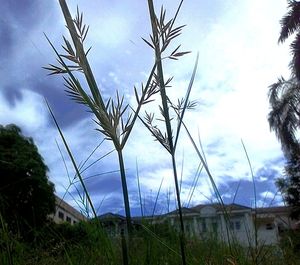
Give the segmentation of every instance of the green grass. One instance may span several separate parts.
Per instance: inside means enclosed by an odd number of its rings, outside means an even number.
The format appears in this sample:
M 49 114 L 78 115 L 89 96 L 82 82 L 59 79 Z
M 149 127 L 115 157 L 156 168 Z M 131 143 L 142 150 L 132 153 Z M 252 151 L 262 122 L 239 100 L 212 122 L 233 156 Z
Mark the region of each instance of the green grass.
M 74 20 L 71 16 L 65 0 L 59 0 L 60 5 L 70 34 L 70 40 L 64 36 L 63 54 L 56 49 L 48 38 L 47 38 L 57 57 L 58 65 L 52 65 L 45 67 L 52 74 L 63 74 L 67 93 L 77 103 L 85 105 L 92 114 L 97 130 L 102 134 L 102 138 L 111 141 L 118 156 L 120 179 L 122 187 L 128 233 L 123 236 L 109 237 L 98 220 L 80 223 L 74 225 L 49 223 L 39 230 L 34 232 L 33 241 L 29 242 L 8 231 L 2 218 L 0 229 L 0 264 L 6 265 L 45 264 L 123 265 L 175 265 L 179 264 L 200 265 L 239 265 L 279 265 L 286 264 L 295 265 L 299 264 L 299 235 L 287 235 L 278 247 L 256 246 L 252 249 L 247 249 L 231 239 L 228 231 L 228 244 L 219 241 L 214 237 L 208 238 L 204 240 L 186 235 L 184 229 L 184 217 L 181 210 L 182 204 L 177 170 L 176 149 L 182 131 L 187 134 L 199 159 L 199 167 L 203 168 L 211 183 L 216 197 L 224 209 L 224 215 L 228 217 L 221 195 L 206 162 L 202 147 L 198 147 L 190 133 L 188 124 L 184 123 L 184 115 L 187 110 L 196 106 L 189 98 L 196 73 L 198 60 L 197 56 L 185 97 L 176 104 L 172 103 L 168 97 L 166 87 L 170 86 L 172 79 L 165 80 L 162 61 L 166 59 L 176 60 L 187 53 L 180 51 L 180 45 L 169 52 L 168 47 L 181 33 L 183 26 L 175 26 L 176 19 L 183 1 L 181 1 L 175 14 L 170 20 L 166 20 L 166 11 L 162 8 L 159 17 L 155 12 L 152 0 L 148 0 L 149 11 L 152 33 L 149 40 L 143 39 L 150 47 L 155 56 L 155 60 L 150 68 L 148 77 L 138 90 L 135 86 L 132 91 L 137 103 L 135 108 L 125 102 L 117 90 L 115 95 L 105 101 L 97 84 L 87 58 L 89 50 L 85 50 L 84 43 L 89 29 L 83 22 L 83 16 L 78 9 Z M 166 224 L 159 224 L 153 225 L 144 221 L 138 232 L 131 227 L 131 212 L 123 153 L 132 130 L 137 121 L 141 121 L 170 157 L 174 179 L 175 194 L 179 217 L 178 231 Z M 97 215 L 83 176 L 84 170 L 78 165 L 58 122 L 48 103 L 47 105 L 76 173 L 77 178 L 85 194 L 80 197 L 85 204 L 87 211 L 91 210 L 94 217 Z M 161 115 L 146 112 L 145 117 L 141 117 L 141 110 L 144 105 L 154 101 L 154 94 L 160 94 L 160 102 L 158 106 Z M 138 187 L 141 209 L 143 213 L 142 199 L 138 176 Z M 162 129 L 156 124 L 157 120 L 163 121 Z M 191 186 L 191 197 L 195 188 Z M 81 74 L 85 78 L 77 78 Z
M 72 226 L 67 223 L 58 225 L 54 224 L 49 224 L 36 233 L 36 240 L 33 242 L 26 242 L 16 236 L 10 235 L 9 241 L 10 247 L 10 251 L 2 245 L 8 239 L 4 237 L 5 231 L 1 230 L 0 245 L 0 263 L 3 265 L 14 264 L 18 265 L 33 264 L 51 264 L 55 265 L 61 264 L 110 265 L 118 265 L 123 263 L 122 256 L 122 248 L 121 237 L 110 238 L 110 243 L 113 248 L 114 256 L 108 256 L 106 248 L 110 247 L 105 244 L 106 240 L 103 240 L 103 233 L 99 233 L 99 227 L 97 222 L 83 222 Z M 166 224 L 152 225 L 144 223 L 145 228 L 133 232 L 131 246 L 129 256 L 131 265 L 161 265 L 168 264 L 172 265 L 181 263 L 179 243 L 180 238 L 177 232 L 171 227 Z M 252 258 L 248 249 L 235 243 L 236 252 L 234 256 L 226 243 L 220 242 L 213 238 L 209 238 L 205 240 L 201 240 L 197 238 L 188 238 L 186 241 L 186 263 L 192 265 L 207 264 L 214 265 L 230 264 L 251 265 L 256 264 Z M 300 258 L 299 250 L 300 234 L 293 234 L 287 233 L 286 236 L 279 246 L 274 246 L 264 247 L 262 252 L 266 253 L 258 258 L 259 264 L 268 265 L 280 265 L 284 264 L 293 265 L 299 264 Z

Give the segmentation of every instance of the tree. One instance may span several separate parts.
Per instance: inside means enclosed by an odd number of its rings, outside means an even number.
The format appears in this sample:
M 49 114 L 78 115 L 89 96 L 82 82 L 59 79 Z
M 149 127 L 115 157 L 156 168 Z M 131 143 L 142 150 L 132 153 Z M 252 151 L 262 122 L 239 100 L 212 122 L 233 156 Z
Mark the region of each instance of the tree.
M 300 2 L 294 0 L 290 0 L 288 3 L 288 12 L 281 20 L 281 29 L 278 42 L 282 43 L 287 40 L 290 35 L 296 33 L 296 36 L 294 40 L 291 44 L 292 60 L 290 63 L 291 73 L 291 77 L 287 80 L 281 77 L 277 82 L 270 86 L 269 95 L 269 101 L 271 109 L 268 118 L 271 130 L 275 131 L 276 135 L 280 142 L 286 159 L 286 163 L 283 177 L 277 180 L 277 185 L 282 192 L 287 203 L 293 207 L 291 215 L 292 217 L 297 218 L 300 214 L 300 143 L 297 137 L 300 126 Z
M 297 219 L 300 215 L 300 162 L 299 157 L 295 157 L 297 158 L 292 158 L 288 160 L 285 166 L 285 178 L 279 178 L 276 183 L 279 188 L 284 196 L 284 198 L 287 203 L 287 204 L 292 206 L 291 217 L 295 219 Z
M 280 141 L 282 146 L 283 151 L 287 159 L 300 155 L 300 148 L 299 141 L 296 136 L 299 129 L 300 123 L 300 108 L 299 110 L 300 102 L 300 85 L 298 81 L 294 78 L 287 80 L 280 78 L 277 83 L 270 86 L 269 95 L 269 101 L 271 109 L 269 114 L 268 119 L 271 129 L 275 131 L 277 137 Z
M 290 67 L 292 71 L 292 74 L 298 79 L 296 80 L 300 80 L 300 2 L 298 1 L 293 0 L 289 0 L 288 3 L 288 8 L 289 10 L 284 17 L 280 20 L 281 28 L 280 35 L 278 41 L 279 42 L 281 43 L 287 40 L 289 36 L 295 33 L 296 33 L 296 36 L 294 40 L 290 45 L 291 50 L 293 58 L 290 64 Z
M 1 216 L 7 224 L 10 230 L 14 232 L 20 232 L 21 235 L 25 235 L 33 229 L 41 227 L 46 222 L 48 214 L 53 213 L 55 209 L 54 185 L 48 180 L 47 173 L 48 169 L 39 153 L 37 148 L 32 139 L 23 136 L 20 128 L 15 125 L 8 125 L 4 127 L 0 125 L 0 212 Z

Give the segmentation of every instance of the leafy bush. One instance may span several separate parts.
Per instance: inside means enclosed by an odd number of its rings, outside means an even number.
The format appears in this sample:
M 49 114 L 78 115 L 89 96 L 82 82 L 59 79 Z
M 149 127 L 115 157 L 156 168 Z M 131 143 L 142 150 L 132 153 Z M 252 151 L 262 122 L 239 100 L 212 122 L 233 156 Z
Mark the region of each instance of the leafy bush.
M 54 185 L 48 180 L 47 173 L 48 169 L 39 153 L 37 148 L 32 139 L 23 136 L 20 128 L 15 125 L 7 125 L 6 127 L 0 126 L 0 212 L 4 221 L 7 225 L 9 230 L 26 237 L 32 233 L 34 229 L 42 226 L 46 223 L 48 214 L 54 212 L 55 208 Z

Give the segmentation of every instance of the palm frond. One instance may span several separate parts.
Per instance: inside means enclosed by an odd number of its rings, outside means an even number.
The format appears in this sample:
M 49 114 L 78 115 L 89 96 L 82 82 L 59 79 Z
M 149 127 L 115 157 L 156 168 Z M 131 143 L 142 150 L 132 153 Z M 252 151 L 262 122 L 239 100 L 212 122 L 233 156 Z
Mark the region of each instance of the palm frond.
M 294 41 L 291 43 L 290 48 L 291 46 L 291 51 L 293 56 L 292 60 L 290 64 L 290 68 L 292 72 L 293 75 L 299 80 L 300 80 L 300 31 L 296 36 Z M 300 17 L 300 12 L 299 15 Z M 299 28 L 300 30 L 300 27 Z
M 280 20 L 281 28 L 280 36 L 279 37 L 278 42 L 283 42 L 291 35 L 296 31 L 298 31 L 300 26 L 300 2 L 299 2 L 295 0 L 289 0 L 288 3 L 288 8 L 289 10 L 285 16 Z
M 271 107 L 277 103 L 281 94 L 281 92 L 284 88 L 284 87 L 287 83 L 285 79 L 282 77 L 280 77 L 277 82 L 269 86 L 269 93 L 268 91 L 269 102 L 271 106 Z
M 300 114 L 299 110 L 300 104 L 300 86 L 296 79 L 286 80 L 282 78 L 278 80 L 278 82 L 270 86 L 269 95 L 269 100 L 271 108 L 271 111 L 269 112 L 268 119 L 270 127 L 275 133 L 277 137 L 280 141 L 283 149 L 286 155 L 289 155 L 290 152 L 294 153 L 299 151 L 299 142 L 296 136 L 300 123 Z

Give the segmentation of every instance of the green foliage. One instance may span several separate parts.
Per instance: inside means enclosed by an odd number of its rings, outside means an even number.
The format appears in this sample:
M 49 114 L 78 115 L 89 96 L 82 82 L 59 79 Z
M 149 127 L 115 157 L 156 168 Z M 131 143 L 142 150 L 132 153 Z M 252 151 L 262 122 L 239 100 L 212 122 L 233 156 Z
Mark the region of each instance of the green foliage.
M 279 42 L 284 42 L 294 33 L 296 33 L 294 41 L 290 45 L 292 56 L 292 60 L 290 64 L 291 72 L 291 78 L 287 80 L 282 77 L 278 79 L 278 81 L 270 86 L 269 93 L 269 101 L 271 109 L 268 118 L 271 130 L 275 131 L 277 137 L 280 141 L 285 156 L 287 160 L 285 167 L 285 175 L 281 178 L 277 180 L 277 185 L 281 191 L 287 203 L 293 207 L 291 216 L 297 218 L 300 214 L 300 179 L 299 175 L 300 143 L 298 137 L 300 121 L 300 110 L 299 112 L 300 100 L 299 86 L 300 76 L 300 2 L 292 0 L 288 1 L 288 12 L 281 20 L 281 30 L 279 38 Z
M 285 264 L 289 265 L 300 264 L 300 230 L 292 230 L 284 232 L 280 241 L 280 250 L 281 250 L 284 257 L 285 263 Z
M 147 44 L 155 51 L 156 59 L 146 81 L 145 86 L 142 82 L 140 94 L 135 86 L 134 91 L 138 107 L 134 108 L 124 102 L 124 97 L 120 96 L 117 90 L 115 98 L 111 97 L 105 102 L 101 90 L 98 86 L 87 57 L 90 49 L 85 50 L 84 44 L 89 28 L 83 22 L 83 15 L 77 8 L 77 14 L 73 20 L 67 4 L 65 0 L 59 1 L 71 38 L 70 42 L 65 36 L 63 46 L 64 54 L 60 54 L 48 38 L 47 38 L 57 57 L 58 65 L 51 64 L 44 68 L 50 71 L 50 74 L 63 74 L 67 93 L 74 100 L 78 103 L 86 106 L 94 115 L 94 120 L 97 125 L 97 130 L 108 140 L 112 141 L 118 156 L 123 195 L 127 226 L 127 231 L 131 234 L 132 230 L 129 197 L 127 186 L 127 180 L 123 155 L 123 150 L 134 126 L 136 120 L 141 117 L 139 115 L 142 106 L 153 101 L 152 97 L 156 94 L 160 92 L 162 96 L 162 114 L 165 118 L 167 134 L 166 136 L 160 135 L 160 129 L 154 130 L 151 125 L 143 122 L 156 138 L 160 139 L 165 148 L 170 152 L 173 162 L 173 169 L 179 210 L 181 218 L 181 233 L 183 239 L 184 235 L 179 189 L 176 170 L 175 155 L 176 143 L 174 144 L 172 138 L 172 133 L 171 120 L 169 116 L 169 107 L 173 105 L 169 102 L 164 88 L 171 82 L 172 78 L 164 82 L 162 66 L 162 54 L 173 40 L 181 34 L 181 30 L 185 26 L 173 27 L 183 1 L 180 3 L 177 11 L 173 18 L 167 22 L 165 20 L 165 12 L 162 7 L 160 19 L 156 18 L 152 0 L 148 1 L 153 34 L 150 42 L 144 39 Z M 196 69 L 195 69 L 191 80 L 186 98 L 179 107 L 176 113 L 180 118 L 177 127 L 176 142 L 178 138 L 182 119 L 186 108 L 193 105 L 188 100 L 190 91 L 195 75 Z M 168 55 L 167 58 L 175 60 L 189 52 L 179 52 L 180 45 Z M 78 73 L 83 74 L 89 89 L 85 90 L 77 77 Z M 184 251 L 183 240 L 181 240 L 183 264 L 185 265 L 184 258 L 185 258 Z M 61 132 L 53 114 L 50 110 L 52 116 L 61 134 Z M 67 149 L 70 154 L 66 141 L 63 139 Z M 87 191 L 83 185 L 85 192 L 89 198 Z M 128 264 L 125 260 L 123 264 Z
M 55 211 L 54 185 L 48 180 L 47 173 L 47 168 L 32 139 L 24 137 L 21 133 L 21 129 L 14 125 L 8 125 L 4 127 L 0 125 L 0 212 L 4 221 L 7 225 L 9 230 L 15 233 L 19 233 L 23 236 L 28 236 L 31 230 L 42 226 L 47 220 L 47 215 Z
M 295 0 L 288 0 L 288 9 L 289 9 L 286 15 L 282 18 L 280 22 L 281 24 L 281 30 L 280 35 L 278 41 L 281 42 L 287 41 L 285 40 L 294 33 L 296 32 L 294 41 L 290 44 L 291 52 L 293 56 L 290 66 L 293 75 L 299 80 L 300 80 L 300 14 L 300 2 Z
M 113 265 L 117 265 L 122 264 L 122 245 L 120 236 L 110 238 L 116 258 L 114 259 L 106 255 L 108 246 L 99 231 L 99 225 L 95 222 L 81 222 L 72 226 L 68 223 L 60 224 L 50 224 L 41 228 L 37 234 L 37 239 L 35 243 L 26 243 L 22 242 L 14 235 L 7 234 L 10 238 L 9 252 L 3 245 L 6 236 L 0 233 L 0 264 L 6 265 L 11 264 L 21 265 L 30 264 L 48 264 L 54 265 L 58 264 Z M 196 238 L 189 238 L 186 242 L 186 252 L 187 264 L 194 265 L 205 264 L 216 265 L 251 265 L 255 264 L 270 265 L 280 265 L 284 264 L 293 265 L 299 264 L 299 234 L 291 231 L 285 234 L 279 246 L 266 246 L 260 250 L 265 254 L 260 256 L 259 262 L 255 263 L 250 254 L 250 250 L 235 243 L 234 247 L 235 251 L 234 255 L 227 244 L 219 241 L 214 237 L 203 240 Z M 167 224 L 145 224 L 143 229 L 136 231 L 132 236 L 130 252 L 130 265 L 145 265 L 180 264 L 181 260 L 179 246 L 179 237 L 177 232 Z
M 297 157 L 291 157 L 287 162 L 285 166 L 285 178 L 279 178 L 276 183 L 282 193 L 283 193 L 285 201 L 287 202 L 287 204 L 292 206 L 291 215 L 292 218 L 297 219 L 300 215 L 300 167 L 299 158 Z

